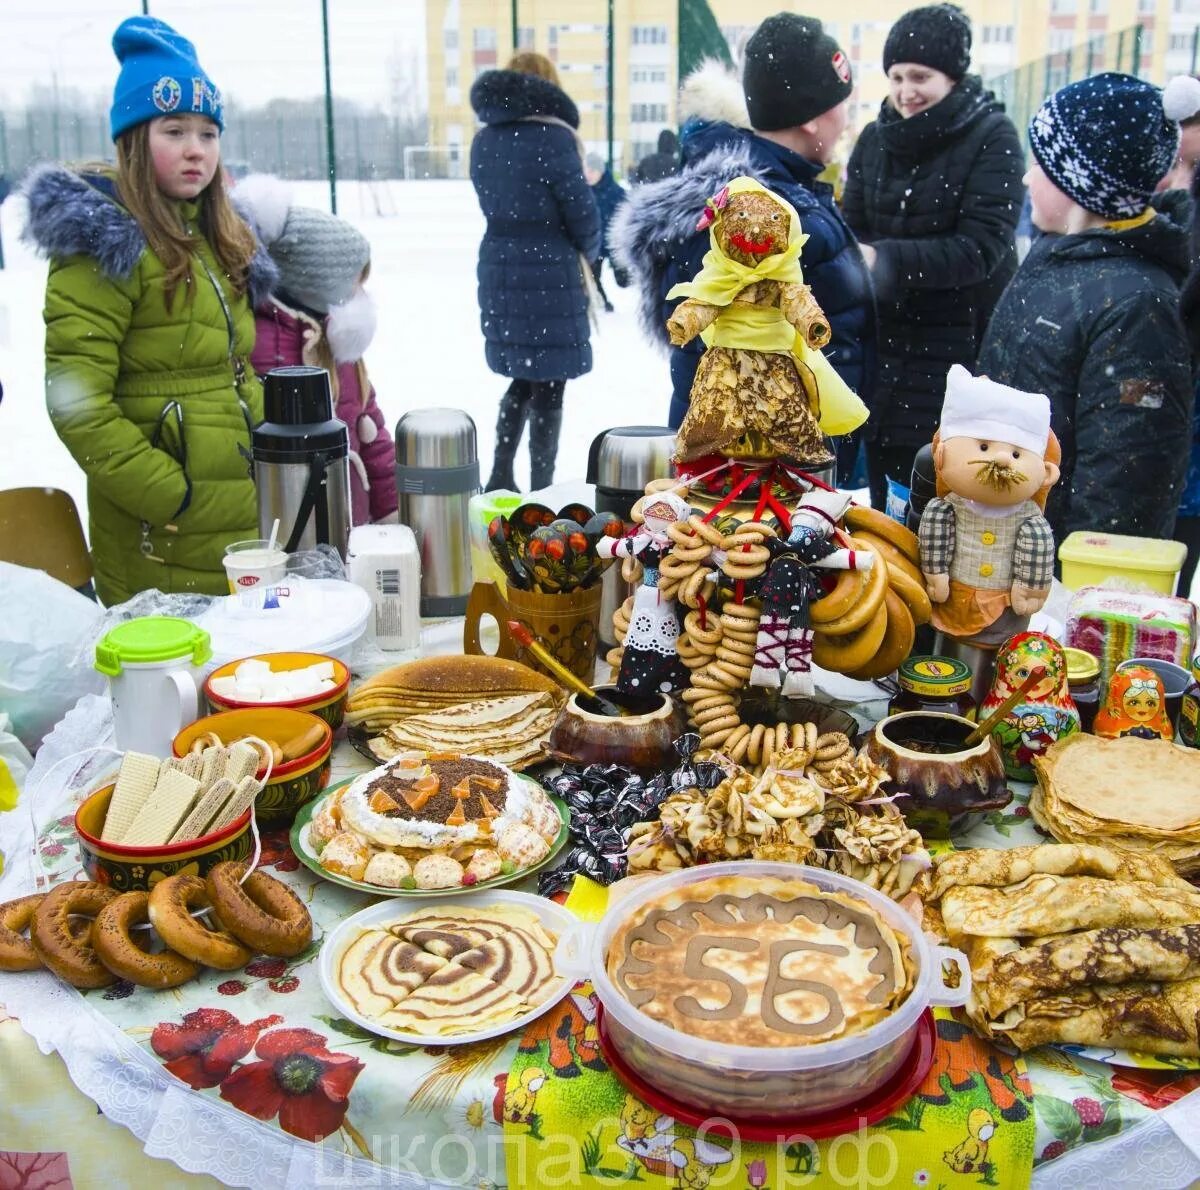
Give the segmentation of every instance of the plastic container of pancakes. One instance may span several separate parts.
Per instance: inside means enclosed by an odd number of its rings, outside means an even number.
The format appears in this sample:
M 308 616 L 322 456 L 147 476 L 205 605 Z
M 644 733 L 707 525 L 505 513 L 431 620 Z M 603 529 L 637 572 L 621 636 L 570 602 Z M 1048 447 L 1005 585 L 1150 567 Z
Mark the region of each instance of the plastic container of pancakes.
M 575 925 L 559 946 L 556 963 L 562 973 L 591 980 L 604 1011 L 606 1043 L 632 1075 L 684 1105 L 708 1113 L 774 1124 L 834 1111 L 865 1098 L 902 1075 L 928 1007 L 964 1005 L 971 987 L 967 956 L 927 939 L 917 922 L 894 901 L 856 880 L 802 865 L 751 861 L 704 865 L 638 881 L 597 923 Z M 791 1045 L 789 1040 L 806 1034 L 817 1039 Z M 956 986 L 943 982 L 943 966 Z

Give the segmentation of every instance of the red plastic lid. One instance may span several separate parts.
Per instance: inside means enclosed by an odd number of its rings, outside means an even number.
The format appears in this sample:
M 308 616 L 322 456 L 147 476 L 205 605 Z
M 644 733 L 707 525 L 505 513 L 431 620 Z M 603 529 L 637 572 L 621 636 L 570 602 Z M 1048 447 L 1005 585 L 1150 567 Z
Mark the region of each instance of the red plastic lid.
M 611 1044 L 606 1025 L 603 1005 L 598 1005 L 597 1025 L 603 1056 L 618 1079 L 642 1101 L 679 1122 L 703 1130 L 709 1135 L 746 1141 L 774 1143 L 799 1138 L 814 1140 L 825 1139 L 877 1123 L 891 1114 L 914 1094 L 932 1067 L 937 1038 L 934 1018 L 929 1008 L 918 1018 L 912 1050 L 899 1071 L 887 1082 L 851 1105 L 815 1114 L 775 1120 L 728 1115 L 720 1116 L 682 1103 L 648 1085 L 627 1064 Z

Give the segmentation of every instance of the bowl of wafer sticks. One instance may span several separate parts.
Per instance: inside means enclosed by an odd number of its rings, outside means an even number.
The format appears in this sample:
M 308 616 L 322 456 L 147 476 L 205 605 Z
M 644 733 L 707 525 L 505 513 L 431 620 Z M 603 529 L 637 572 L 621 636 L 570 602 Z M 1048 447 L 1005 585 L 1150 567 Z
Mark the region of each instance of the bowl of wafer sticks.
M 329 781 L 333 735 L 330 725 L 313 713 L 278 707 L 263 707 L 222 712 L 201 718 L 180 732 L 173 741 L 174 757 L 187 763 L 189 757 L 202 756 L 209 747 L 231 748 L 242 745 L 256 749 L 259 764 L 255 775 L 265 782 L 255 801 L 258 823 L 273 824 L 290 823 L 303 805 L 321 792 Z M 269 776 L 267 748 L 271 754 Z
M 186 763 L 175 757 L 166 760 L 133 751 L 125 753 L 115 782 L 96 790 L 80 806 L 74 818 L 82 864 L 89 878 L 120 891 L 148 890 L 165 877 L 181 873 L 202 876 L 222 860 L 244 860 L 251 854 L 250 808 L 264 788 L 257 775 L 261 754 L 249 745 L 237 744 L 230 748 L 211 746 Z

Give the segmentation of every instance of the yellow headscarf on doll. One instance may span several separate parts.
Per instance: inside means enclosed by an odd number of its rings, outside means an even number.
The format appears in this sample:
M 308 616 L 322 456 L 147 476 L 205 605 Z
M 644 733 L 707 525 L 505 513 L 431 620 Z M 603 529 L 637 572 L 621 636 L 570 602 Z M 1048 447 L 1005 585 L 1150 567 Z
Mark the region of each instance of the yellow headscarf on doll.
M 786 201 L 749 177 L 737 177 L 726 186 L 726 194 L 761 193 L 779 205 L 789 216 L 787 246 L 783 252 L 767 256 L 751 267 L 729 258 L 721 249 L 716 231 L 724 213 L 711 200 L 707 208 L 712 214 L 709 251 L 704 255 L 702 271 L 691 281 L 675 285 L 666 298 L 691 298 L 722 308 L 719 316 L 700 336 L 706 346 L 775 353 L 789 353 L 806 366 L 815 376 L 819 401 L 821 431 L 832 436 L 851 432 L 866 421 L 869 413 L 860 398 L 845 383 L 819 350 L 810 348 L 798 331 L 789 324 L 778 307 L 732 304 L 740 292 L 757 281 L 804 284 L 799 258 L 808 236 L 802 233 L 798 212 Z

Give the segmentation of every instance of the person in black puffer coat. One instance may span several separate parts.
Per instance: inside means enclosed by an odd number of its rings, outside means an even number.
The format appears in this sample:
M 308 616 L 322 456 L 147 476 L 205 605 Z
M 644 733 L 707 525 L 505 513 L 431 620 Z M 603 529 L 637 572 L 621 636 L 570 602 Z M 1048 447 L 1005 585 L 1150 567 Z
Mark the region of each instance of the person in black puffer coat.
M 637 183 L 646 183 L 660 181 L 677 173 L 680 167 L 678 138 L 675 132 L 669 129 L 662 129 L 658 135 L 656 152 L 645 157 L 638 163 L 633 172 L 633 180 Z
M 588 372 L 592 367 L 588 299 L 583 272 L 600 253 L 600 216 L 583 171 L 576 106 L 559 86 L 554 65 L 540 54 L 521 53 L 504 69 L 482 73 L 471 88 L 471 105 L 483 126 L 471 144 L 470 173 L 487 225 L 478 256 L 478 293 L 487 362 L 492 371 L 513 379 L 499 406 L 494 463 L 486 489 L 515 489 L 513 462 L 527 419 L 530 427 L 531 485 L 536 490 L 552 484 L 560 430 L 565 382 Z
M 1177 307 L 1189 257 L 1185 193 L 1169 190 L 1151 207 L 1154 186 L 1172 165 L 1179 136 L 1176 120 L 1200 104 L 1184 95 L 1181 108 L 1175 79 L 1164 91 L 1126 74 L 1104 73 L 1067 86 L 1045 101 L 1031 122 L 1030 143 L 1035 163 L 1027 173 L 1035 225 L 1041 233 L 997 306 L 985 336 L 977 367 L 995 381 L 1050 397 L 1053 428 L 1062 446 L 1061 480 L 1051 491 L 1045 512 L 1059 541 L 1076 529 L 1161 538 L 1170 538 L 1188 464 L 1193 405 L 1192 367 L 1187 340 Z
M 805 280 L 831 323 L 832 339 L 823 352 L 842 379 L 868 403 L 874 379 L 874 301 L 869 274 L 855 239 L 834 201 L 833 188 L 817 178 L 833 155 L 846 119 L 845 103 L 853 88 L 848 61 L 818 20 L 783 12 L 765 20 L 747 44 L 743 80 L 711 64 L 699 68 L 681 87 L 683 171 L 673 178 L 635 188 L 615 217 L 609 239 L 614 261 L 629 271 L 639 292 L 639 316 L 646 336 L 669 347 L 665 325 L 679 301 L 665 296 L 676 284 L 694 279 L 710 246 L 710 234 L 695 227 L 707 199 L 738 175 L 750 176 L 794 206 L 807 239 L 799 259 Z M 704 346 L 699 336 L 683 348 L 670 348 L 671 399 L 668 425 L 677 429 L 687 412 L 692 384 Z
M 956 362 L 972 370 L 990 313 L 1017 267 L 1015 236 L 1022 200 L 1023 155 L 1017 129 L 976 75 L 967 75 L 972 37 L 968 17 L 952 4 L 941 4 L 909 11 L 890 30 L 882 57 L 890 92 L 876 120 L 864 129 L 850 158 L 843 201 L 844 213 L 872 267 L 879 317 L 879 377 L 866 430 L 868 467 L 872 505 L 883 508 L 887 475 L 908 487 L 915 451 L 930 442 L 939 418 L 948 370 Z

